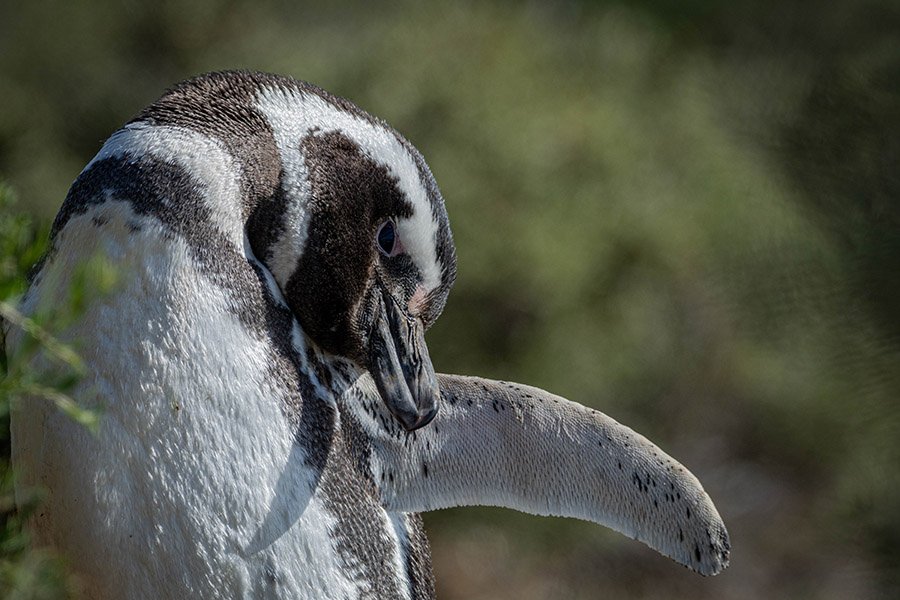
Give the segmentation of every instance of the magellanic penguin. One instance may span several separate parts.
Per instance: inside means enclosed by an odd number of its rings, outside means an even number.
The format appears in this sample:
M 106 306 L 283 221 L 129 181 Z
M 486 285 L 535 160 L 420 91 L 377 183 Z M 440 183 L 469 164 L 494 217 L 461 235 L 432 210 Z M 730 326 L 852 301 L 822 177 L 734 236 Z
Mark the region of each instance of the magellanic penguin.
M 454 506 L 492 504 L 537 514 L 575 517 L 613 527 L 704 575 L 719 573 L 729 562 L 729 540 L 722 520 L 696 477 L 648 440 L 595 410 L 529 386 L 434 372 L 423 334 L 441 313 L 456 272 L 455 251 L 441 194 L 424 159 L 402 135 L 349 102 L 304 82 L 262 73 L 226 72 L 204 75 L 176 86 L 111 136 L 74 182 L 52 228 L 50 250 L 32 280 L 21 307 L 31 315 L 44 303 L 64 302 L 74 273 L 87 258 L 102 254 L 120 276 L 115 292 L 94 298 L 63 339 L 75 340 L 90 370 L 75 394 L 94 397 L 103 414 L 96 436 L 36 397 L 19 403 L 12 417 L 12 451 L 20 488 L 43 487 L 48 495 L 31 525 L 39 542 L 62 551 L 90 598 L 432 598 L 434 591 L 429 549 L 418 512 Z M 13 331 L 7 343 L 13 351 L 23 339 Z

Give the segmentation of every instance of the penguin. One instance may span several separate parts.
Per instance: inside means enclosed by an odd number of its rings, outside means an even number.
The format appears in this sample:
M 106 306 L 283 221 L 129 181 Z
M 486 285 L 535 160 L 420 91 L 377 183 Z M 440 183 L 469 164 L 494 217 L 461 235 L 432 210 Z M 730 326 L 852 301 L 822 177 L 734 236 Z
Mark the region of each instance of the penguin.
M 636 539 L 698 573 L 712 576 L 728 566 L 730 546 L 725 525 L 697 478 L 648 439 L 595 410 L 527 385 L 435 372 L 423 336 L 442 311 L 456 275 L 456 256 L 445 205 L 433 175 L 418 150 L 385 122 L 309 83 L 265 73 L 233 71 L 206 74 L 176 85 L 111 136 L 75 180 L 53 224 L 49 250 L 32 277 L 20 308 L 28 315 L 66 299 L 77 271 L 99 254 L 119 275 L 114 291 L 94 296 L 61 337 L 76 344 L 89 370 L 73 394 L 102 413 L 95 435 L 38 397 L 20 401 L 11 416 L 12 460 L 19 475 L 17 491 L 42 487 L 47 496 L 30 524 L 37 542 L 63 553 L 88 598 L 378 598 L 415 599 L 435 597 L 430 551 L 419 513 L 452 506 L 487 505 L 596 522 Z M 10 352 L 23 344 L 23 334 L 12 331 L 7 340 Z M 52 368 L 37 358 L 33 370 Z

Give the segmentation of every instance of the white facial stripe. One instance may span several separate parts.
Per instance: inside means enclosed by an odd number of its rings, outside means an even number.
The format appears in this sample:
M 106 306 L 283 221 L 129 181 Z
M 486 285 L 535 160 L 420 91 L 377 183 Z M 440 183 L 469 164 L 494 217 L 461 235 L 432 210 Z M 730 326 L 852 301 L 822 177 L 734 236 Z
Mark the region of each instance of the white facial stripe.
M 298 112 L 284 94 L 276 94 L 271 98 L 265 98 L 261 95 L 257 106 L 266 117 L 272 129 L 283 167 L 281 186 L 286 196 L 289 200 L 284 214 L 284 225 L 285 229 L 270 250 L 271 256 L 265 257 L 278 284 L 284 288 L 297 265 L 307 239 L 309 214 L 306 203 L 311 194 L 311 189 L 304 157 L 300 145 L 306 130 L 300 128 L 294 113 Z
M 309 185 L 300 144 L 304 137 L 315 130 L 318 134 L 337 131 L 354 141 L 370 159 L 387 168 L 398 181 L 399 188 L 413 207 L 413 215 L 408 218 L 398 218 L 396 223 L 400 239 L 421 273 L 427 290 L 435 289 L 441 282 L 441 269 L 436 256 L 435 243 L 438 227 L 432 215 L 431 206 L 414 160 L 396 137 L 391 132 L 337 107 L 315 94 L 308 94 L 276 88 L 268 88 L 261 91 L 257 99 L 257 107 L 265 115 L 273 129 L 275 139 L 284 165 L 286 188 L 295 212 L 288 224 L 289 231 L 276 244 L 276 251 L 286 251 L 284 260 L 291 263 L 290 272 L 295 266 L 305 242 L 308 217 L 300 199 L 309 198 Z M 282 278 L 276 273 L 276 279 L 283 285 Z M 279 271 L 289 265 L 278 265 Z
M 104 159 L 128 156 L 137 158 L 148 156 L 166 163 L 176 165 L 183 169 L 206 188 L 207 205 L 210 210 L 217 228 L 238 248 L 243 248 L 243 233 L 241 209 L 240 171 L 233 158 L 220 142 L 191 129 L 174 126 L 156 126 L 140 122 L 130 124 L 112 135 L 82 172 L 89 170 L 93 164 Z

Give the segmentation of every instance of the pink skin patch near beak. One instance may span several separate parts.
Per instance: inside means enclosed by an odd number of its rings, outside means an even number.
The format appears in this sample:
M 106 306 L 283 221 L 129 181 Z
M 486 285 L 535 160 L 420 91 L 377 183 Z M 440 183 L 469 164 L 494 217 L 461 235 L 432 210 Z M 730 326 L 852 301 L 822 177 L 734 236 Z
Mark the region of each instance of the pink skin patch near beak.
M 416 289 L 408 304 L 408 310 L 410 315 L 417 316 L 421 311 L 423 309 L 427 299 L 428 294 L 426 291 L 424 286 L 420 284 Z

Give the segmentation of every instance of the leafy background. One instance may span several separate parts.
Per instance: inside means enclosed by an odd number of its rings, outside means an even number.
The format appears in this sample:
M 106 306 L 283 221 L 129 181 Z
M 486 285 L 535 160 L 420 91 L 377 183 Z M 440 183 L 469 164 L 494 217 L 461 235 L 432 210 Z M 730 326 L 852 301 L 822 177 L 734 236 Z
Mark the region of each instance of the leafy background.
M 0 174 L 20 200 L 1 215 L 25 246 L 3 243 L 4 263 L 21 282 L 22 247 L 33 253 L 73 179 L 110 133 L 176 81 L 210 69 L 245 68 L 273 71 L 312 81 L 388 120 L 425 154 L 445 195 L 459 254 L 459 278 L 444 314 L 428 335 L 437 369 L 523 381 L 597 407 L 653 439 L 697 474 L 716 502 L 733 536 L 732 567 L 714 579 L 702 579 L 634 542 L 583 522 L 533 517 L 499 509 L 456 509 L 427 515 L 440 598 L 895 598 L 900 588 L 900 67 L 900 5 L 890 0 L 715 2 L 708 0 L 404 3 L 201 0 L 189 3 L 85 0 L 6 1 L 0 7 Z M 6 496 L 0 575 L 10 597 L 60 597 L 59 563 L 28 549 Z

